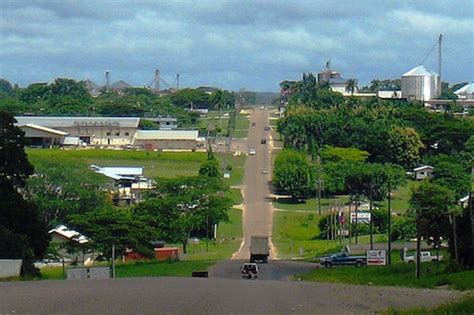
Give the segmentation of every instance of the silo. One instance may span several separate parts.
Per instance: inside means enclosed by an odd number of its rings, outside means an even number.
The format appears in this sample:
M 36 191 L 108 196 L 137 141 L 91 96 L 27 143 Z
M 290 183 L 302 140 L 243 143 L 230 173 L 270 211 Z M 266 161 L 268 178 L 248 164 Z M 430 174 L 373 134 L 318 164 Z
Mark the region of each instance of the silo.
M 401 83 L 402 97 L 407 99 L 418 100 L 424 101 L 432 99 L 439 95 L 438 86 L 439 79 L 439 75 L 426 69 L 423 65 L 419 65 L 401 76 Z

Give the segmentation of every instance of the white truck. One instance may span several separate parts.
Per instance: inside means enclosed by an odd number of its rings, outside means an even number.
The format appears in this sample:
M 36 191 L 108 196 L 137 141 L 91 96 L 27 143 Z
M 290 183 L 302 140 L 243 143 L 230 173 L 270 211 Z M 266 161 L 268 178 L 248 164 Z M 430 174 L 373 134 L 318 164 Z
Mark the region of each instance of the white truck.
M 441 255 L 432 255 L 431 252 L 427 251 L 421 251 L 420 256 L 420 261 L 423 262 L 427 262 L 431 261 L 433 262 L 437 261 L 442 260 L 443 256 Z M 416 253 L 413 255 L 407 256 L 405 255 L 403 260 L 408 263 L 415 263 L 416 261 Z
M 268 257 L 270 253 L 269 243 L 268 236 L 251 236 L 250 253 L 250 261 L 251 263 L 258 262 L 267 263 Z

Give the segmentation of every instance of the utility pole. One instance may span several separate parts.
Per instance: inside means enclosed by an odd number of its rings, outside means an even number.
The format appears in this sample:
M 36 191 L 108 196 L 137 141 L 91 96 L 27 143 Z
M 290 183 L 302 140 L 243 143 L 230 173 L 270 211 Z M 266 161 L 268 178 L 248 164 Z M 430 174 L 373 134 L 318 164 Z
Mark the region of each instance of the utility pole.
M 317 158 L 318 176 L 317 185 L 317 189 L 318 207 L 318 213 L 320 217 L 322 212 L 321 207 L 321 162 L 320 157 L 318 154 Z
M 416 248 L 416 278 L 419 279 L 420 277 L 420 273 L 421 253 L 421 241 L 420 220 L 420 210 L 417 206 L 416 213 L 416 237 L 417 241 Z
M 115 262 L 115 246 L 116 245 L 112 244 L 112 278 L 115 278 L 116 277 Z
M 358 202 L 357 197 L 356 195 L 355 212 L 355 232 L 355 244 L 358 244 Z
M 439 94 L 441 94 L 442 86 L 442 42 L 443 34 L 441 34 L 439 35 L 438 44 L 439 54 L 438 58 L 438 62 L 439 80 Z
M 388 179 L 388 224 L 388 245 L 387 262 L 389 266 L 391 263 L 391 186 L 390 179 Z
M 176 76 L 177 86 L 177 91 L 179 91 L 179 79 L 180 75 L 178 72 Z
M 373 222 L 372 207 L 373 189 L 373 185 L 371 181 L 370 185 L 369 196 L 369 204 L 370 222 L 370 249 L 373 250 Z
M 473 193 L 472 188 L 470 190 L 468 204 L 470 213 L 471 233 L 471 246 L 469 261 L 468 263 L 471 267 L 474 266 L 474 216 L 473 201 L 474 197 Z M 471 168 L 471 183 L 474 182 L 474 164 Z
M 155 71 L 155 81 L 154 79 L 155 89 L 156 93 L 159 93 L 160 89 L 160 71 L 161 70 L 157 69 Z
M 349 230 L 349 244 L 353 243 L 352 242 L 352 225 L 351 218 L 352 214 L 351 211 L 352 201 L 352 197 L 350 197 L 349 208 L 348 222 Z

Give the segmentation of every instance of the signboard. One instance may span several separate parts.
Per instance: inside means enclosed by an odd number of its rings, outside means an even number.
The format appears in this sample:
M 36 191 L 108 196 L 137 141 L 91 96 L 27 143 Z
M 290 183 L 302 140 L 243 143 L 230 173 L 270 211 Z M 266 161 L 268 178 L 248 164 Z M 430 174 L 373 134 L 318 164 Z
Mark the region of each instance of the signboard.
M 375 266 L 381 266 L 386 265 L 386 250 L 367 250 L 366 257 L 368 266 L 372 265 Z
M 369 212 L 357 212 L 357 221 L 359 223 L 366 224 L 370 223 L 371 217 L 371 213 Z M 351 216 L 351 223 L 355 223 L 356 221 L 356 213 L 352 211 Z

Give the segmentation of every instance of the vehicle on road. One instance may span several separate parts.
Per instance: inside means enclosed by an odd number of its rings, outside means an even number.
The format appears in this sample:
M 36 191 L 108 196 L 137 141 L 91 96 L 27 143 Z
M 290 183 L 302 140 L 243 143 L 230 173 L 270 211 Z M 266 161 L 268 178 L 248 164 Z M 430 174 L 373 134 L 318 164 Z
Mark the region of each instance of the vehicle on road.
M 266 139 L 261 139 L 261 144 L 266 144 L 267 140 L 266 142 Z
M 256 153 L 255 149 L 250 149 L 249 152 L 250 155 L 255 155 Z
M 258 277 L 258 273 L 259 269 L 257 264 L 255 263 L 244 263 L 241 267 L 241 273 L 242 277 L 246 277 L 246 278 L 254 280 L 255 279 Z
M 265 108 L 265 106 L 260 106 L 260 110 L 264 110 Z
M 254 122 L 252 122 L 251 126 L 254 127 L 256 126 L 256 123 Z
M 320 258 L 320 264 L 328 268 L 333 267 L 331 266 L 346 265 L 354 265 L 357 267 L 359 267 L 366 264 L 366 256 L 351 256 L 347 253 L 345 252 L 341 252 L 339 253 L 333 254 L 329 256 L 325 256 Z
M 270 127 L 269 126 L 265 126 L 264 131 L 269 131 L 270 129 Z
M 261 173 L 263 174 L 267 174 L 268 173 L 266 169 L 263 169 Z
M 268 236 L 251 236 L 250 253 L 250 262 L 252 263 L 256 262 L 267 263 L 268 257 L 270 253 L 269 242 Z
M 443 256 L 444 255 L 431 255 L 431 252 L 427 251 L 421 251 L 421 255 L 420 260 L 422 262 L 426 262 L 431 261 L 433 262 L 442 260 Z M 404 261 L 408 263 L 414 263 L 416 260 L 416 254 L 408 256 L 406 256 L 404 257 Z

